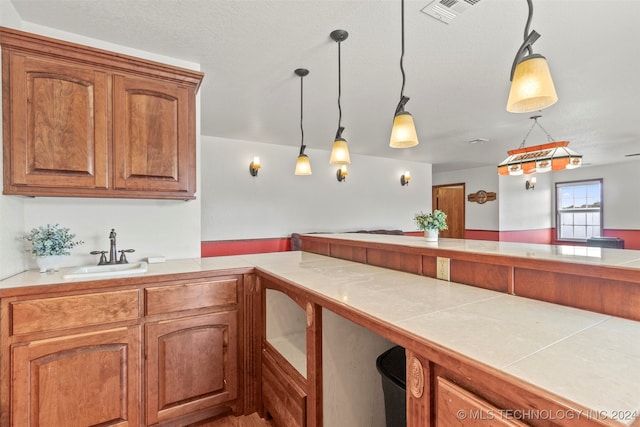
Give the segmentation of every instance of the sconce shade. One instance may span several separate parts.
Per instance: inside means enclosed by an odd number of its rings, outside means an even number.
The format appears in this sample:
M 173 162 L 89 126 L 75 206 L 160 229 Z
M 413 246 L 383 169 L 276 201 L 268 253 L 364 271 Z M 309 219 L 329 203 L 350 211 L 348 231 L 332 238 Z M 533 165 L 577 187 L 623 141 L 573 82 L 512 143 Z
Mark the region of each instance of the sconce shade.
M 409 148 L 418 145 L 418 139 L 412 115 L 409 113 L 404 111 L 395 115 L 390 140 L 390 147 L 395 148 Z
M 254 177 L 258 175 L 258 170 L 259 170 L 261 166 L 260 162 L 260 158 L 256 156 L 257 157 L 254 157 L 252 162 L 250 163 L 249 168 L 251 176 L 255 176 Z
M 347 143 L 344 138 L 336 138 L 333 144 L 330 157 L 330 164 L 341 165 L 346 165 L 350 163 L 350 157 Z
M 529 180 L 525 182 L 525 189 L 528 190 L 534 190 L 536 185 L 537 180 L 535 176 L 533 176 Z
M 338 182 L 344 182 L 346 179 L 346 177 L 348 174 L 347 166 L 345 165 L 341 165 L 341 167 L 337 170 L 336 175 Z
M 411 179 L 410 173 L 411 172 L 407 171 L 402 175 L 401 174 L 400 181 L 401 185 L 404 186 L 408 185 Z
M 535 146 L 520 148 L 508 151 L 509 157 L 498 165 L 498 172 L 501 176 L 529 174 L 537 172 L 542 173 L 550 171 L 557 171 L 565 169 L 573 169 L 582 166 L 582 155 L 568 148 L 569 141 L 560 141 Z
M 515 113 L 520 113 L 536 111 L 543 109 L 556 103 L 558 99 L 546 59 L 541 55 L 534 54 L 526 57 L 517 64 L 514 73 L 507 104 L 507 111 Z
M 296 165 L 295 168 L 295 175 L 310 175 L 312 174 L 310 162 L 308 156 L 305 154 L 300 154 L 297 159 Z

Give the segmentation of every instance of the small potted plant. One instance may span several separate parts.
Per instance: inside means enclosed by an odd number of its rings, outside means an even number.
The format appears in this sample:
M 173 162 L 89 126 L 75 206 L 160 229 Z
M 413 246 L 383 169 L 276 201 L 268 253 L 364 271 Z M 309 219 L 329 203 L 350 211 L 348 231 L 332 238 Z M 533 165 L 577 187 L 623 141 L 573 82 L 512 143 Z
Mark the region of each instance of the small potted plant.
M 428 214 L 421 212 L 415 215 L 414 220 L 419 229 L 424 231 L 426 241 L 438 241 L 438 231 L 449 229 L 446 223 L 447 215 L 442 211 L 437 209 Z
M 45 226 L 40 226 L 32 229 L 24 238 L 24 240 L 31 242 L 31 251 L 35 258 L 41 272 L 57 271 L 62 257 L 70 255 L 70 249 L 85 242 L 76 239 L 76 235 L 70 232 L 69 228 L 62 227 L 58 224 L 53 225 L 49 224 Z

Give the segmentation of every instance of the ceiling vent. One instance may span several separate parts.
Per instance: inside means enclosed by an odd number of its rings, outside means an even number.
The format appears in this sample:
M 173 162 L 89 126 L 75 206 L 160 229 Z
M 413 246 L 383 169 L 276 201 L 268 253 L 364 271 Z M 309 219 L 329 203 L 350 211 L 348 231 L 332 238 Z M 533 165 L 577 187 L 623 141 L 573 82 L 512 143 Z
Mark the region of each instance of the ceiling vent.
M 435 0 L 421 10 L 423 12 L 446 24 L 450 23 L 456 17 L 480 1 L 481 0 Z

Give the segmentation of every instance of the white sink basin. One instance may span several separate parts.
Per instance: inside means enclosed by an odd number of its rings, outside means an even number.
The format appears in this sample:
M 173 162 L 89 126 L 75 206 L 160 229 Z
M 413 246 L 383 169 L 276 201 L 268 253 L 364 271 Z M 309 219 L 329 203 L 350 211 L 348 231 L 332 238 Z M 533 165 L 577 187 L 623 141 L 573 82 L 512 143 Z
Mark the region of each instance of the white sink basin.
M 148 266 L 147 262 L 136 262 L 138 263 L 122 264 L 92 265 L 73 268 L 63 275 L 63 279 L 92 278 L 97 278 L 118 277 L 144 273 L 147 271 Z

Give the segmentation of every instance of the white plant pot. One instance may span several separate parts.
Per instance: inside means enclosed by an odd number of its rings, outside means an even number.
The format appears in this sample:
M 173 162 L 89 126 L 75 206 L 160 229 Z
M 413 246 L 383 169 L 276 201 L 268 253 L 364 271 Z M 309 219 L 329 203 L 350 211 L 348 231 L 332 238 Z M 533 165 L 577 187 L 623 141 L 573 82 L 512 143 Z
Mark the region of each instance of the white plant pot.
M 428 241 L 437 242 L 438 240 L 438 235 L 439 231 L 437 230 L 425 230 L 424 233 L 425 240 Z
M 35 257 L 36 261 L 41 273 L 51 272 L 58 271 L 60 266 L 62 263 L 63 255 L 51 255 L 49 256 L 39 256 Z

